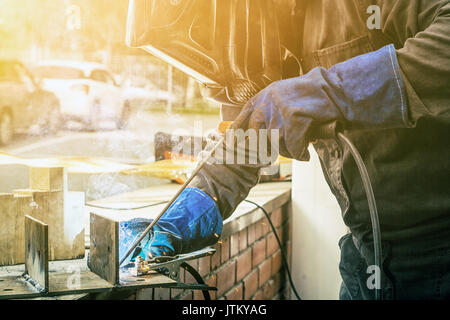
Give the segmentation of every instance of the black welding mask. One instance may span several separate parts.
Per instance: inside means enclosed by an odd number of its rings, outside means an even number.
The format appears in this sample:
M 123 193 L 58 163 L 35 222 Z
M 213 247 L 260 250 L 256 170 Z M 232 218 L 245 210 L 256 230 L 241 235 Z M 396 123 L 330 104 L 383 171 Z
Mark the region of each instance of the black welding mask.
M 127 25 L 127 46 L 141 48 L 185 72 L 200 82 L 203 95 L 231 108 L 237 110 L 254 95 L 273 81 L 298 75 L 302 72 L 299 61 L 301 27 L 298 23 L 296 4 L 297 0 L 130 0 Z

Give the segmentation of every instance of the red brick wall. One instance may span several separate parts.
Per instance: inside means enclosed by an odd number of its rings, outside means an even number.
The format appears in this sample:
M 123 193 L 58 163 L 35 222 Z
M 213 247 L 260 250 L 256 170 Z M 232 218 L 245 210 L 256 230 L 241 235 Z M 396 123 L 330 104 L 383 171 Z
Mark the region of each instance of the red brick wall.
M 212 299 L 238 300 L 285 299 L 290 299 L 290 292 L 286 274 L 282 266 L 282 255 L 275 237 L 266 218 L 263 218 L 239 231 L 226 236 L 215 246 L 216 252 L 213 256 L 204 257 L 190 262 L 193 267 L 197 269 L 207 284 L 218 287 L 217 292 L 210 291 Z M 291 261 L 291 233 L 291 203 L 289 202 L 283 206 L 269 213 L 288 258 Z M 144 289 L 136 294 L 135 299 L 166 299 L 203 300 L 202 291 L 197 291 L 173 289 Z M 186 271 L 181 270 L 181 281 L 188 283 L 197 283 Z

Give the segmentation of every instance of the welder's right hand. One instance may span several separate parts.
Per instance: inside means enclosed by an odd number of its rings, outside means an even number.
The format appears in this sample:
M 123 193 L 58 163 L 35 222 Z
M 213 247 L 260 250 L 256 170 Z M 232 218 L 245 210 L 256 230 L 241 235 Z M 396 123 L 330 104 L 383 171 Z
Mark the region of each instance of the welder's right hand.
M 208 194 L 197 188 L 187 187 L 156 224 L 151 232 L 142 240 L 141 244 L 128 259 L 133 262 L 135 257 L 140 256 L 147 260 L 164 260 L 168 257 L 173 257 L 179 254 L 186 253 L 198 250 L 216 243 L 221 236 L 223 221 L 217 204 Z M 120 255 L 124 254 L 130 245 L 145 229 L 152 221 L 148 219 L 134 219 L 121 225 L 120 235 L 121 249 Z

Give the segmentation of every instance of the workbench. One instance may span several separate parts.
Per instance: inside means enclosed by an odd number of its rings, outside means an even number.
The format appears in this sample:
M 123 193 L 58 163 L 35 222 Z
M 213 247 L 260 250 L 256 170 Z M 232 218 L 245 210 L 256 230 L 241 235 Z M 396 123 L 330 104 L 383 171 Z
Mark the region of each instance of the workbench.
M 67 294 L 54 297 L 33 297 L 37 299 L 101 299 L 124 298 L 126 294 L 121 295 L 111 286 L 101 278 L 92 276 L 88 269 L 86 261 L 89 251 L 90 238 L 89 221 L 90 212 L 118 221 L 125 221 L 135 218 L 153 218 L 157 216 L 164 206 L 164 201 L 168 201 L 176 192 L 180 186 L 168 183 L 121 194 L 95 201 L 89 202 L 85 209 L 86 217 L 86 255 L 84 259 L 59 261 L 49 261 L 50 275 L 59 277 L 59 281 L 50 281 L 50 289 L 57 290 L 59 285 Z M 291 196 L 291 182 L 272 182 L 260 184 L 253 188 L 247 198 L 261 206 L 269 212 L 287 203 Z M 225 220 L 223 229 L 222 238 L 226 237 L 263 218 L 263 212 L 252 204 L 244 201 L 238 207 L 231 217 Z M 20 277 L 24 271 L 24 265 L 17 265 L 0 268 L 0 278 L 9 277 Z M 170 287 L 174 281 L 164 275 L 155 274 L 150 281 L 152 285 L 146 287 Z M 76 290 L 71 291 L 67 289 L 67 281 L 76 274 L 81 275 L 80 287 L 86 291 L 79 294 Z M 0 281 L 0 291 L 6 292 L 9 288 L 4 288 Z M 129 292 L 139 290 L 139 287 L 130 288 Z M 134 210 L 124 210 L 137 207 L 146 207 Z M 126 293 L 127 289 L 121 291 Z

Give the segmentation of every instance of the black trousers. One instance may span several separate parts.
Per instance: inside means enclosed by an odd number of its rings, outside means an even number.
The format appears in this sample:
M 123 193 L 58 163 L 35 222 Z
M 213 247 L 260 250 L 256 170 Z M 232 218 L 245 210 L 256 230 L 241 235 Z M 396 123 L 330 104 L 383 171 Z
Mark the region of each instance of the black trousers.
M 382 298 L 387 300 L 450 299 L 450 241 L 444 239 L 437 245 L 424 239 L 422 241 L 416 242 L 391 243 L 383 242 L 383 267 L 381 280 Z M 368 246 L 357 248 L 351 234 L 347 234 L 338 242 L 341 250 L 340 272 L 343 280 L 339 296 L 341 300 L 370 300 L 375 298 L 374 281 L 370 277 L 374 274 L 370 268 L 373 258 L 370 253 L 373 249 Z

